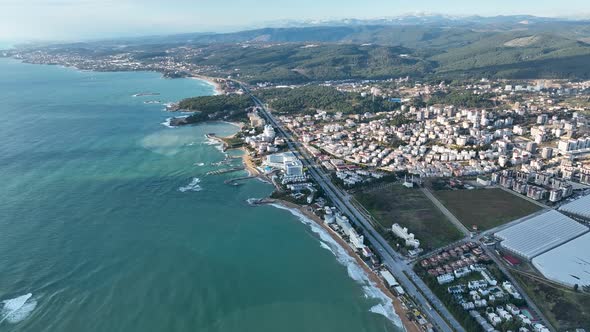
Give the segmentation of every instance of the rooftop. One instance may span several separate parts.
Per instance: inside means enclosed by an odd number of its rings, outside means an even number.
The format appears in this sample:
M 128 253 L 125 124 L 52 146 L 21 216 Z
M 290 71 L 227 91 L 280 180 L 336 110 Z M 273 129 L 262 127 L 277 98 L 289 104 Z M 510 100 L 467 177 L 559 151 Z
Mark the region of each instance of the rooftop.
M 562 206 L 558 209 L 561 211 L 585 218 L 590 220 L 590 195 L 587 195 Z
M 546 277 L 557 282 L 568 285 L 573 287 L 576 284 L 581 285 L 590 285 L 590 233 L 588 233 L 536 257 L 532 261 L 534 266 Z
M 518 224 L 503 230 L 494 235 L 502 240 L 502 247 L 516 254 L 529 259 L 548 251 L 589 231 L 589 228 L 554 210 L 552 210 L 524 221 Z

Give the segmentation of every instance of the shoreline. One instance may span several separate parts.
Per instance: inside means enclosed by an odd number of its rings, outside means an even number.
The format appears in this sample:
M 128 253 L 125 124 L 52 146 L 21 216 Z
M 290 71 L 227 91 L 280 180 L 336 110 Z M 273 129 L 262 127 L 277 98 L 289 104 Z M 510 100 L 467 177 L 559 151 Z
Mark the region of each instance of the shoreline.
M 138 72 L 153 73 L 160 74 L 161 79 L 183 79 L 181 78 L 200 80 L 215 88 L 213 95 L 219 95 L 226 94 L 221 84 L 216 80 L 222 80 L 224 79 L 204 75 L 192 73 L 188 76 L 180 77 L 167 77 L 164 71 L 149 69 L 148 68 L 137 70 L 120 70 L 122 69 L 105 70 L 85 69 L 74 65 L 46 63 L 29 62 L 23 59 L 19 59 L 12 57 L 0 57 L 0 59 L 10 59 L 25 64 L 33 65 L 58 66 L 67 69 L 72 69 L 81 72 L 106 73 Z
M 376 287 L 388 300 L 393 308 L 391 308 L 397 319 L 392 319 L 388 315 L 385 308 L 380 303 L 380 312 L 374 312 L 383 315 L 396 326 L 403 329 L 408 332 L 420 332 L 422 331 L 418 325 L 410 319 L 404 305 L 400 299 L 391 292 L 377 273 L 371 269 L 347 243 L 317 216 L 305 207 L 286 201 L 267 198 L 264 205 L 276 205 L 276 207 L 283 208 L 293 213 L 295 211 L 322 229 L 354 262 L 360 268 L 361 268 L 373 287 Z M 257 167 L 247 148 L 243 146 L 238 148 L 230 148 L 242 151 L 242 163 L 249 176 L 270 184 L 272 183 Z M 225 140 L 235 137 L 245 125 L 243 122 L 215 121 L 232 125 L 238 127 L 238 130 L 233 134 L 227 136 L 207 135 L 207 138 L 216 141 L 220 143 L 223 151 L 228 151 L 228 145 Z M 199 79 L 207 82 L 215 87 L 216 94 L 222 93 L 220 84 L 212 80 L 212 78 L 199 75 L 193 75 L 190 79 Z
M 230 139 L 236 136 L 239 131 L 231 135 L 226 136 L 206 135 L 210 139 L 218 142 L 221 144 L 224 151 L 231 150 L 241 150 L 242 152 L 241 159 L 246 171 L 250 177 L 255 177 L 266 183 L 272 184 L 272 181 L 264 174 L 258 168 L 251 155 L 249 150 L 244 146 L 236 148 L 228 148 L 227 144 L 224 139 Z M 220 122 L 232 125 L 237 127 L 241 130 L 245 125 L 244 123 L 240 122 L 235 122 L 221 121 Z
M 375 286 L 390 300 L 394 308 L 394 312 L 402 326 L 400 326 L 394 321 L 391 323 L 409 332 L 417 332 L 421 330 L 414 323 L 410 321 L 402 307 L 400 299 L 393 295 L 376 273 L 372 271 L 350 246 L 318 217 L 303 206 L 280 200 L 274 200 L 269 205 L 277 204 L 288 210 L 294 210 L 299 212 L 306 218 L 314 223 L 322 229 L 346 252 L 348 256 L 354 260 L 357 266 L 361 268 L 372 283 Z M 256 168 L 253 160 L 248 151 L 245 147 L 237 148 L 243 151 L 242 159 L 245 167 L 249 175 L 267 181 L 266 177 Z M 192 74 L 186 78 L 204 81 L 214 88 L 214 95 L 219 95 L 224 94 L 221 84 L 217 82 L 214 78 L 196 74 Z M 224 139 L 233 138 L 243 128 L 244 124 L 242 123 L 222 121 L 215 121 L 229 124 L 239 128 L 237 132 L 228 136 L 208 136 L 208 137 L 221 143 L 225 151 L 227 144 Z M 64 68 L 70 68 L 82 72 L 102 72 L 100 71 L 82 69 L 75 66 L 69 66 L 63 65 Z M 161 78 L 166 78 L 160 71 L 141 70 L 138 72 L 152 72 L 162 74 Z M 118 70 L 103 72 L 123 72 Z M 384 312 L 383 315 L 390 319 Z M 24 63 L 28 62 L 20 61 Z M 173 128 L 178 126 L 172 126 Z
M 374 312 L 383 315 L 395 325 L 403 329 L 408 332 L 421 332 L 422 330 L 415 322 L 410 319 L 405 306 L 399 297 L 393 294 L 378 274 L 370 268 L 350 246 L 346 241 L 342 238 L 307 207 L 286 201 L 266 197 L 261 205 L 269 205 L 288 210 L 295 215 L 299 214 L 319 227 L 353 260 L 356 265 L 363 270 L 371 285 L 377 288 L 388 299 L 392 306 L 391 308 L 397 319 L 391 319 L 386 312 L 386 308 L 381 305 L 382 312 Z M 246 147 L 236 148 L 243 151 L 242 162 L 249 176 L 254 177 L 264 182 L 272 183 L 256 166 Z M 224 151 L 227 145 L 223 139 L 234 137 L 237 133 L 225 137 L 211 136 L 207 136 L 223 144 Z M 241 128 L 244 124 L 228 122 Z M 332 252 L 335 256 L 337 254 Z
M 408 332 L 420 332 L 422 331 L 418 325 L 409 318 L 404 305 L 400 299 L 391 292 L 377 273 L 370 268 L 348 244 L 316 215 L 304 206 L 281 200 L 273 199 L 268 199 L 262 204 L 283 208 L 292 212 L 296 211 L 325 231 L 327 235 L 339 245 L 347 254 L 351 258 L 355 261 L 356 265 L 363 270 L 373 286 L 377 287 L 391 302 L 394 312 L 402 326 L 400 326 L 394 322 L 395 325 L 402 328 Z M 383 314 L 389 319 L 386 313 Z
M 192 79 L 194 79 L 203 81 L 214 88 L 214 94 L 212 95 L 222 95 L 226 93 L 223 89 L 222 85 L 216 80 L 220 80 L 217 78 L 211 77 L 198 74 L 190 74 L 192 75 L 187 78 Z
M 350 246 L 318 217 L 303 206 L 284 201 L 274 200 L 274 203 L 284 207 L 289 210 L 299 211 L 303 216 L 325 231 L 328 236 L 330 236 L 365 273 L 371 282 L 371 286 L 377 287 L 391 302 L 394 312 L 398 319 L 392 320 L 386 312 L 389 307 L 381 307 L 383 311 L 377 313 L 385 316 L 396 326 L 410 332 L 416 332 L 420 331 L 415 324 L 410 321 L 402 307 L 400 299 L 393 295 L 389 289 L 384 284 L 379 275 L 372 271 Z M 245 167 L 249 175 L 267 181 L 266 177 L 257 168 L 246 147 L 235 148 L 243 151 L 242 159 Z M 221 84 L 215 81 L 213 78 L 200 75 L 193 75 L 186 78 L 201 80 L 212 86 L 213 86 L 215 95 L 225 94 Z M 230 122 L 224 121 L 215 121 L 229 124 L 238 127 L 238 131 L 232 135 L 226 136 L 211 136 L 208 137 L 221 143 L 225 150 L 228 144 L 223 140 L 235 137 L 240 132 L 244 125 L 243 123 Z M 72 68 L 79 71 L 97 72 L 93 70 L 85 70 L 73 66 L 64 68 Z
M 249 176 L 261 178 L 262 180 L 267 181 L 266 176 L 264 176 L 256 166 L 254 161 L 247 148 L 243 146 L 238 148 L 228 148 L 227 144 L 224 139 L 230 139 L 236 136 L 239 132 L 245 125 L 244 123 L 240 122 L 218 121 L 218 122 L 227 124 L 238 127 L 239 130 L 235 133 L 227 136 L 207 135 L 207 138 L 219 142 L 222 146 L 223 151 L 232 150 L 241 150 L 243 154 L 241 156 L 242 162 Z

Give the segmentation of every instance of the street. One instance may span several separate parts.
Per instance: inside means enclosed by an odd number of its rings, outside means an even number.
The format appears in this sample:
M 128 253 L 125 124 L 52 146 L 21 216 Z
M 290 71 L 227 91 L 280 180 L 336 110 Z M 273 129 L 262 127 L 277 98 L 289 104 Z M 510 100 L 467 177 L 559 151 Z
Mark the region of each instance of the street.
M 279 125 L 260 100 L 251 94 L 249 90 L 242 85 L 243 89 L 250 95 L 261 110 L 263 115 L 271 125 L 273 125 L 280 135 L 284 137 L 290 150 L 297 155 L 317 183 L 324 191 L 327 196 L 339 210 L 350 218 L 351 222 L 361 228 L 366 238 L 380 253 L 384 264 L 397 279 L 405 290 L 410 295 L 424 308 L 423 313 L 435 327 L 438 331 L 457 331 L 461 332 L 465 331 L 434 294 L 414 272 L 409 264 L 399 253 L 395 252 L 383 237 L 375 230 L 370 222 L 350 201 L 349 196 L 334 185 L 329 177 L 313 160 L 297 141 Z M 431 310 L 433 306 L 437 310 Z

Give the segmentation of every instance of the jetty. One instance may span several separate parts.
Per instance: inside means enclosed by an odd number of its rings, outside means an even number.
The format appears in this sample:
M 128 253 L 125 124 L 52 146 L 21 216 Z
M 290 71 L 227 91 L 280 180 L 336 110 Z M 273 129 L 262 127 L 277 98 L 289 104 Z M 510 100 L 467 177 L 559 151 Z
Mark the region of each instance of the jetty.
M 243 176 L 245 177 L 240 177 L 226 180 L 225 179 L 224 184 L 233 185 L 238 185 L 238 182 L 244 180 L 255 178 L 257 176 Z
M 235 167 L 219 169 L 219 170 L 212 171 L 205 173 L 208 175 L 219 175 L 233 172 L 240 171 L 244 170 L 245 168 L 242 166 L 238 167 Z

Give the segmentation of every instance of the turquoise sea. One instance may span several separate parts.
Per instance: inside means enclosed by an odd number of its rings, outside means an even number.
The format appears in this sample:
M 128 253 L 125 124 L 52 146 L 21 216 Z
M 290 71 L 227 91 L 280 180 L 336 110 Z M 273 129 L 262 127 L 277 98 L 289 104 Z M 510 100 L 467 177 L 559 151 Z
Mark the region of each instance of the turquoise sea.
M 224 155 L 215 144 L 204 137 L 205 133 L 230 134 L 237 129 L 230 124 L 214 123 L 182 128 L 168 128 L 161 124 L 167 117 L 162 104 L 144 104 L 147 100 L 175 101 L 184 97 L 213 94 L 212 87 L 201 81 L 187 79 L 167 80 L 154 73 L 94 73 L 53 66 L 30 65 L 7 59 L 0 59 L 0 331 L 54 331 L 63 332 L 126 331 L 273 331 L 401 331 L 394 323 L 396 317 L 385 312 L 389 305 L 347 255 L 315 227 L 289 211 L 272 207 L 249 207 L 247 198 L 266 196 L 273 188 L 254 179 L 236 188 L 222 182 L 240 173 L 207 177 L 206 172 L 220 167 L 211 164 L 224 159 Z M 136 92 L 158 92 L 158 96 L 132 97 Z

